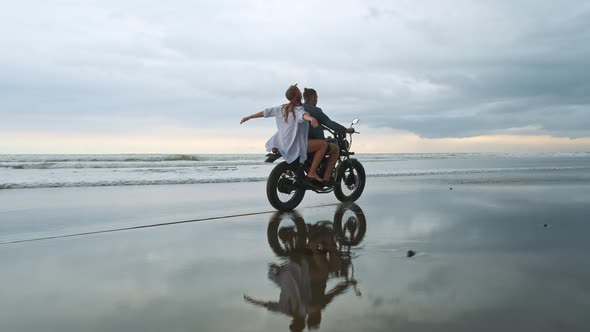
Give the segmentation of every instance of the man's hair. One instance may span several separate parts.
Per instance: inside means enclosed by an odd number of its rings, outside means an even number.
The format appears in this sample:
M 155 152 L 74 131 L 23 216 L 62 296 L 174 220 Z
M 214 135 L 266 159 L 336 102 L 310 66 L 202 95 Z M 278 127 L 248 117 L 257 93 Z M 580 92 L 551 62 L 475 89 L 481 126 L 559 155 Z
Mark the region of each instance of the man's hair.
M 304 88 L 303 97 L 305 101 L 309 101 L 312 97 L 317 96 L 317 93 L 315 89 L 311 88 Z

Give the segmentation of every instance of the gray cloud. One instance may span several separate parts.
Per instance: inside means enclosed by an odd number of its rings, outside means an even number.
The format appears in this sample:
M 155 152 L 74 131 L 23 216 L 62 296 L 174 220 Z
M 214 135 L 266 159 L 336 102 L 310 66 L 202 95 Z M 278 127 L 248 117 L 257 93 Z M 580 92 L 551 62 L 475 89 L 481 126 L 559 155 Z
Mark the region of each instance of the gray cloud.
M 462 137 L 503 133 L 529 133 L 571 137 L 590 136 L 590 69 L 590 5 L 583 1 L 570 1 L 566 6 L 543 1 L 489 1 L 421 2 L 387 1 L 302 2 L 288 11 L 281 3 L 229 1 L 211 3 L 131 1 L 105 1 L 95 4 L 61 1 L 44 4 L 23 2 L 0 5 L 0 102 L 1 130 L 17 131 L 26 130 L 54 131 L 75 130 L 110 132 L 151 130 L 155 125 L 202 127 L 232 127 L 240 116 L 282 102 L 283 89 L 295 82 L 319 90 L 321 106 L 334 118 L 343 122 L 358 115 L 366 125 L 411 131 L 425 137 Z

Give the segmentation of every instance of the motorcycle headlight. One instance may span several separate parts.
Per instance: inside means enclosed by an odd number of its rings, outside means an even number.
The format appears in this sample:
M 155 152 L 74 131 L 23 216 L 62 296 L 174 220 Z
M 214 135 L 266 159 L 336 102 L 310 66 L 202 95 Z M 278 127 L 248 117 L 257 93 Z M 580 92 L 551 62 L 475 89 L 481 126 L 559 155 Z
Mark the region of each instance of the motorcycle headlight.
M 342 140 L 340 144 L 340 148 L 345 151 L 348 151 L 350 147 L 350 145 L 348 141 L 346 140 Z

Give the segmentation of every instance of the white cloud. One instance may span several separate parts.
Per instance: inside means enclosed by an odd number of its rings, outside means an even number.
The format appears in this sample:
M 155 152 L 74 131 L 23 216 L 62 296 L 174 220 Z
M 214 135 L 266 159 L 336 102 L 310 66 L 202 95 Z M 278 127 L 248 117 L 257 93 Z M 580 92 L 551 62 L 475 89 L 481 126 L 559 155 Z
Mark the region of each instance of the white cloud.
M 285 88 L 293 83 L 316 88 L 320 95 L 320 104 L 329 115 L 340 122 L 359 115 L 370 128 L 382 126 L 427 137 L 452 138 L 519 132 L 516 128 L 535 128 L 535 134 L 569 137 L 589 137 L 589 132 L 590 48 L 586 42 L 590 36 L 590 6 L 583 1 L 572 1 L 565 6 L 546 1 L 454 1 L 450 3 L 435 1 L 300 1 L 289 6 L 283 1 L 224 1 L 210 2 L 174 1 L 168 2 L 127 0 L 92 2 L 66 1 L 39 2 L 27 1 L 0 4 L 0 117 L 0 130 L 24 133 L 31 131 L 73 133 L 81 129 L 99 135 L 131 131 L 148 133 L 154 131 L 154 124 L 198 128 L 229 128 L 242 116 L 282 102 Z

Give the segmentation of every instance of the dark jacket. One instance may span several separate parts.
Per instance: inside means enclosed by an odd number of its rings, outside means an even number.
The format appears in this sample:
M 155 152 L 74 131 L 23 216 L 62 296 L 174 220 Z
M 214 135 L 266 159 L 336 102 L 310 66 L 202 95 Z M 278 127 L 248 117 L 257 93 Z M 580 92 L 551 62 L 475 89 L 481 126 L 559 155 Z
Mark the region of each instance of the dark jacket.
M 319 121 L 320 126 L 313 128 L 310 123 L 309 134 L 309 138 L 312 139 L 325 139 L 322 125 L 330 129 L 336 132 L 341 134 L 345 134 L 347 128 L 331 120 L 328 116 L 324 114 L 321 108 L 308 104 L 303 104 L 304 110 Z

